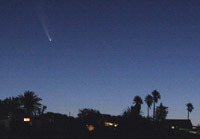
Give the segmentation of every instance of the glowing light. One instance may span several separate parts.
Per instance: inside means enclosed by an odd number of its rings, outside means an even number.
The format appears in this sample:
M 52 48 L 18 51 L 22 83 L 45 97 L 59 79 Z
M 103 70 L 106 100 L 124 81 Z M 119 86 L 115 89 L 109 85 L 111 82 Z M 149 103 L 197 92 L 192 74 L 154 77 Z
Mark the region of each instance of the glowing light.
M 24 118 L 24 122 L 30 122 L 30 118 Z
M 117 127 L 118 125 L 119 124 L 114 124 L 114 127 Z
M 175 129 L 175 126 L 170 127 L 173 129 Z
M 95 129 L 93 125 L 86 125 L 88 130 L 90 131 L 94 131 L 94 129 Z
M 105 126 L 110 126 L 110 123 L 109 122 L 105 122 Z
M 109 122 L 105 122 L 105 126 L 112 126 L 117 127 L 118 125 L 119 124 Z

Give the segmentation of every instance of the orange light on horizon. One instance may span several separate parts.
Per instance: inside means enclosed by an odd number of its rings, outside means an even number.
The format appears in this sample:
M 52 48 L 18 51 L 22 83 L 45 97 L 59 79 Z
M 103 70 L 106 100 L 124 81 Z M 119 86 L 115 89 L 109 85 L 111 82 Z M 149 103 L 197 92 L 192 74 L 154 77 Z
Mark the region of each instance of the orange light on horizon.
M 88 130 L 91 132 L 92 131 L 94 131 L 95 127 L 92 125 L 86 125 Z
M 30 122 L 30 118 L 24 118 L 24 122 Z
M 118 125 L 119 124 L 109 122 L 105 122 L 105 126 L 112 126 L 117 127 Z

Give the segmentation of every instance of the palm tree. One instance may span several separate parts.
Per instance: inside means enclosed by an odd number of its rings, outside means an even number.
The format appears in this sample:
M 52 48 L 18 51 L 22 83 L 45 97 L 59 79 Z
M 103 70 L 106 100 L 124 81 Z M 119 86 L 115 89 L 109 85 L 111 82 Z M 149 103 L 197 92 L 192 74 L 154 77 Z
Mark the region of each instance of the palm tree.
M 157 103 L 159 101 L 157 100 L 161 98 L 160 93 L 156 90 L 155 89 L 152 93 L 153 99 L 153 106 L 154 104 L 153 111 L 153 119 L 155 119 L 155 103 Z
M 133 104 L 138 105 L 144 104 L 143 103 L 143 102 L 140 96 L 135 96 L 133 100 L 134 101 Z
M 188 120 L 189 118 L 189 113 L 191 113 L 192 112 L 194 108 L 192 104 L 193 103 L 188 103 L 187 105 L 186 103 L 188 114 Z
M 6 99 L 2 101 L 3 111 L 3 113 L 7 116 L 11 118 L 13 118 L 17 115 L 19 114 L 20 110 L 20 104 L 21 106 L 20 101 L 18 97 L 8 97 L 10 98 L 6 98 Z
M 38 110 L 39 108 L 40 110 L 41 104 L 39 102 L 43 99 L 39 98 L 36 94 L 35 96 L 35 92 L 31 91 L 25 91 L 23 95 L 19 95 L 19 97 L 21 101 L 23 107 L 27 115 L 28 116 L 32 116 L 34 111 Z
M 143 104 L 143 102 L 140 96 L 135 96 L 133 100 L 133 104 L 135 104 L 135 106 L 134 106 L 136 114 L 139 115 L 140 113 L 141 108 L 141 104 Z
M 149 108 L 150 110 L 153 102 L 153 97 L 151 95 L 147 95 L 145 98 L 145 101 L 148 107 L 148 111 L 147 109 L 148 113 L 148 116 L 147 116 L 149 119 Z

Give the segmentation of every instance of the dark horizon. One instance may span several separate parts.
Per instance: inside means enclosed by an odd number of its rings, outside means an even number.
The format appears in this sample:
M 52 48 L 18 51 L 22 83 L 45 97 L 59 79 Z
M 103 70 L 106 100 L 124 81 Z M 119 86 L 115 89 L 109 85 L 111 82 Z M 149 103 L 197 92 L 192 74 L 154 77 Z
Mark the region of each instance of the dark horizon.
M 157 105 L 161 102 L 169 108 L 168 118 L 173 119 L 186 119 L 187 115 L 186 104 L 190 102 L 194 104 L 194 110 L 190 116 L 194 125 L 200 123 L 199 114 L 200 101 L 199 88 L 200 63 L 199 46 L 200 2 L 193 0 L 190 1 L 186 0 L 179 1 L 169 0 L 154 0 L 150 1 L 146 0 L 124 1 L 120 0 L 110 1 L 105 0 L 97 1 L 85 0 L 53 1 L 46 1 L 35 0 L 29 1 L 20 0 L 18 1 L 4 1 L 0 2 L 1 15 L 0 18 L 0 61 L 1 65 L 0 70 L 0 100 L 10 96 L 15 96 L 29 90 L 36 92 L 43 100 L 43 104 L 48 105 L 48 111 L 77 115 L 79 109 L 84 108 L 93 108 L 98 110 L 103 113 L 109 113 L 115 115 L 121 114 L 128 106 L 132 105 L 132 99 L 138 94 L 142 99 L 156 88 L 162 95 Z M 146 116 L 146 104 L 142 104 L 142 111 Z
M 1 110 L 0 119 L 0 134 L 2 138 L 32 138 L 42 139 L 47 138 L 87 138 L 97 139 L 102 138 L 107 139 L 136 138 L 155 138 L 153 139 L 162 138 L 177 138 L 187 138 L 194 139 L 199 138 L 200 130 L 200 126 L 193 126 L 189 119 L 189 115 L 187 120 L 175 119 L 170 120 L 166 119 L 168 112 L 168 108 L 161 103 L 155 110 L 155 104 L 160 97 L 160 93 L 156 90 L 154 90 L 151 95 L 145 98 L 145 101 L 148 105 L 148 109 L 153 103 L 154 111 L 154 116 L 149 118 L 149 114 L 146 118 L 142 116 L 141 108 L 142 100 L 140 96 L 135 96 L 133 100 L 134 105 L 124 111 L 123 115 L 117 116 L 112 116 L 108 114 L 101 114 L 99 110 L 85 108 L 80 110 L 77 117 L 68 116 L 59 113 L 47 112 L 46 111 L 47 106 L 43 105 L 41 102 L 42 99 L 35 94 L 35 92 L 30 91 L 26 91 L 22 94 L 18 96 L 5 99 L 0 101 L 0 112 Z M 191 103 L 188 103 L 188 114 L 192 111 L 193 107 Z

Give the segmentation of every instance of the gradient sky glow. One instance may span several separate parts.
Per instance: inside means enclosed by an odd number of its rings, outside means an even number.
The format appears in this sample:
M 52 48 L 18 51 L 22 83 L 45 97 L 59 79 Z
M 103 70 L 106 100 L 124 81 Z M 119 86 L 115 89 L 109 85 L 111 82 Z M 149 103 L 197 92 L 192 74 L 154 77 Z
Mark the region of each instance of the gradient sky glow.
M 139 95 L 143 98 L 155 89 L 160 92 L 162 99 L 158 101 L 169 107 L 169 111 L 168 118 L 178 118 L 182 119 L 187 117 L 187 113 L 185 104 L 189 102 L 193 103 L 195 110 L 190 114 L 193 124 L 197 125 L 200 121 L 200 22 L 200 1 L 194 0 L 103 0 L 48 0 L 34 1 L 19 0 L 15 1 L 0 1 L 0 100 L 10 96 L 16 96 L 27 90 L 35 91 L 37 95 L 43 99 L 42 103 L 48 106 L 48 111 L 58 112 L 67 114 L 70 112 L 75 117 L 80 108 L 94 108 L 100 110 L 101 113 L 109 113 L 115 115 L 121 114 L 128 106 L 132 105 L 133 96 Z M 43 12 L 45 21 L 53 42 L 49 42 L 41 24 L 38 13 Z M 144 103 L 142 107 L 143 114 L 146 115 L 147 107 Z M 38 4 L 42 7 L 42 11 L 38 8 Z

